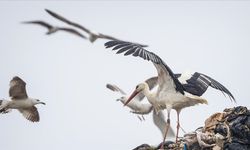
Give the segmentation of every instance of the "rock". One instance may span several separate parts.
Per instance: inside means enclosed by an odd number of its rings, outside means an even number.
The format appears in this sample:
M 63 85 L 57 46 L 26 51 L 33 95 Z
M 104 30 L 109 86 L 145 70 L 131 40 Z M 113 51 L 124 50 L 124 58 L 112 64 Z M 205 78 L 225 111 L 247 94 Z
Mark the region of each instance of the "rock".
M 197 130 L 186 134 L 176 143 L 168 141 L 164 144 L 164 149 L 171 150 L 229 150 L 250 150 L 250 112 L 247 108 L 242 106 L 237 106 L 239 107 L 229 108 L 225 109 L 222 113 L 216 113 L 210 116 L 205 122 L 205 126 L 197 129 Z M 146 144 L 144 144 L 134 149 L 135 150 L 155 150 L 160 148 L 161 144 L 160 144 L 155 148 L 150 146 Z
M 146 144 L 143 144 L 133 149 L 134 150 L 153 150 L 153 149 L 150 145 Z

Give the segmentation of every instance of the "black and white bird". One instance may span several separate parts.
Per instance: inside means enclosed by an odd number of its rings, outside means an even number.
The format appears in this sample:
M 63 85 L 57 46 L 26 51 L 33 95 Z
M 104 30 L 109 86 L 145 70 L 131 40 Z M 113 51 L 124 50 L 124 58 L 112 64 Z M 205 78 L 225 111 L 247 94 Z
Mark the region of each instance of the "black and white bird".
M 76 30 L 72 28 L 64 27 L 60 27 L 54 26 L 44 21 L 38 20 L 34 20 L 36 21 L 26 21 L 21 23 L 28 24 L 33 24 L 42 26 L 48 29 L 49 30 L 45 33 L 48 35 L 50 35 L 57 32 L 58 31 L 64 31 L 66 32 L 80 37 L 86 39 L 86 36 L 85 36 Z
M 126 105 L 126 106 L 130 108 L 132 113 L 139 115 L 145 115 L 149 114 L 153 111 L 152 115 L 154 124 L 161 132 L 162 136 L 164 136 L 166 125 L 166 120 L 164 114 L 161 109 L 159 112 L 157 112 L 155 111 L 150 103 L 144 103 L 142 102 L 145 97 L 146 96 L 141 93 L 139 93 L 139 94 L 135 96 L 131 102 Z M 128 98 L 130 96 L 126 94 L 122 89 L 117 86 L 113 84 L 107 84 L 106 87 L 111 90 L 115 92 L 118 92 L 123 95 L 123 96 L 117 99 L 117 100 L 122 102 L 124 105 Z M 152 77 L 144 81 L 149 85 L 149 89 L 152 90 L 156 85 L 157 87 L 157 77 Z M 170 125 L 167 135 L 168 138 L 171 138 L 175 137 L 175 134 L 173 130 Z M 140 116 L 139 119 L 141 120 Z
M 163 143 L 165 142 L 166 136 L 167 131 L 170 124 L 170 115 L 171 109 L 175 109 L 177 112 L 177 133 L 176 138 L 178 135 L 180 123 L 179 125 L 179 113 L 183 108 L 193 106 L 197 104 L 207 104 L 207 100 L 200 97 L 203 93 L 207 90 L 208 86 L 211 86 L 222 91 L 229 95 L 232 100 L 234 100 L 234 98 L 230 92 L 223 86 L 218 82 L 207 76 L 198 72 L 192 75 L 188 78 L 184 78 L 186 76 L 176 75 L 173 72 L 161 58 L 152 52 L 148 51 L 139 45 L 134 43 L 127 42 L 121 41 L 110 41 L 105 44 L 106 48 L 113 48 L 113 50 L 117 50 L 117 54 L 122 53 L 125 55 L 131 55 L 136 57 L 138 56 L 144 59 L 152 62 L 157 70 L 158 74 L 158 88 L 156 92 L 150 92 L 148 84 L 144 82 L 136 86 L 135 90 L 128 99 L 125 105 L 129 103 L 138 93 L 142 93 L 146 96 L 148 100 L 153 106 L 156 111 L 162 110 L 163 109 L 167 109 L 167 125 L 165 135 L 163 139 Z M 178 79 L 178 77 L 181 78 L 181 83 Z
M 45 103 L 40 101 L 40 100 L 32 98 L 29 98 L 26 92 L 26 83 L 20 78 L 16 76 L 10 81 L 9 97 L 10 95 L 11 100 L 0 100 L 0 113 L 6 113 L 10 112 L 11 109 L 16 109 L 28 120 L 32 122 L 37 122 L 40 120 L 39 113 L 35 105 L 40 104 L 46 105 L 45 104 Z

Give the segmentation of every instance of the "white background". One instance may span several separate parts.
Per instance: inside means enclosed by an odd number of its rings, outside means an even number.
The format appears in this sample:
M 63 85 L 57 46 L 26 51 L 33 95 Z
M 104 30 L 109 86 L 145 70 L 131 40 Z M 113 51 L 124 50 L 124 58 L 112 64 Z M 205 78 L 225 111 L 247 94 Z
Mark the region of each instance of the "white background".
M 188 70 L 196 71 L 204 73 L 219 81 L 231 91 L 237 100 L 237 104 L 231 102 L 219 92 L 211 88 L 202 96 L 209 101 L 209 105 L 201 105 L 184 109 L 181 114 L 181 124 L 186 131 L 192 131 L 204 124 L 205 119 L 213 113 L 223 111 L 224 108 L 239 105 L 249 106 L 249 79 L 250 73 L 249 69 L 250 27 L 250 2 L 244 1 L 160 1 L 156 2 L 142 1 L 130 2 L 120 1 L 96 1 L 92 2 L 66 1 L 43 2 L 39 1 L 18 1 L 8 2 L 0 1 L 0 10 L 1 25 L 0 32 L 0 98 L 8 98 L 9 81 L 12 77 L 17 75 L 26 81 L 28 95 L 46 102 L 46 106 L 38 106 L 41 119 L 40 123 L 32 123 L 23 118 L 20 113 L 16 111 L 0 116 L 1 130 L 1 150 L 18 150 L 22 149 L 33 150 L 55 149 L 60 150 L 101 149 L 126 150 L 131 149 L 143 143 L 156 145 L 162 141 L 161 134 L 151 121 L 151 115 L 146 116 L 146 122 L 141 122 L 115 99 L 120 97 L 105 88 L 106 83 L 113 83 L 122 87 L 126 92 L 131 93 L 135 85 L 156 74 L 156 70 L 151 63 L 135 57 L 118 55 L 103 46 L 105 40 L 99 40 L 93 44 L 76 36 L 61 32 L 47 37 L 44 28 L 33 25 L 24 25 L 19 22 L 33 20 L 43 20 L 58 25 L 65 25 L 47 14 L 43 9 L 47 8 L 60 14 L 91 29 L 122 39 L 150 45 L 148 49 L 159 55 L 172 69 L 176 74 Z M 171 112 L 172 125 L 175 130 L 176 124 L 176 112 Z

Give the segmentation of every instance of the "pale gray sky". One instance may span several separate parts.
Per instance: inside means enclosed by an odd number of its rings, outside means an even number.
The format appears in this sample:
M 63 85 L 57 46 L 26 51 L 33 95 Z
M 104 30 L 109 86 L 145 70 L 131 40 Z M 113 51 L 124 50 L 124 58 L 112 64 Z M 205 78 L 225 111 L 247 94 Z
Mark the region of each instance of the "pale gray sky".
M 22 149 L 31 150 L 57 149 L 64 150 L 72 149 L 76 150 L 85 149 L 110 149 L 129 150 L 142 143 L 155 144 L 160 143 L 162 139 L 160 131 L 153 125 L 151 115 L 146 117 L 146 122 L 140 122 L 135 115 L 129 113 L 129 110 L 114 100 L 119 96 L 104 88 L 106 83 L 114 83 L 120 86 L 129 93 L 134 89 L 136 84 L 143 81 L 147 78 L 157 74 L 152 64 L 141 59 L 128 56 L 116 55 L 110 50 L 106 50 L 103 45 L 105 41 L 99 40 L 93 44 L 72 35 L 61 32 L 51 36 L 44 36 L 46 30 L 38 26 L 20 24 L 21 21 L 41 19 L 59 25 L 65 25 L 51 17 L 44 11 L 46 7 L 72 20 L 92 29 L 126 40 L 142 43 L 150 45 L 149 50 L 157 54 L 177 73 L 187 70 L 197 71 L 207 74 L 225 85 L 234 95 L 239 105 L 249 106 L 249 97 L 250 74 L 249 67 L 250 61 L 249 57 L 250 41 L 250 2 L 244 1 L 166 1 L 151 2 L 141 1 L 131 2 L 118 1 L 92 2 L 68 1 L 40 2 L 22 1 L 8 2 L 0 1 L 0 10 L 1 26 L 0 65 L 1 73 L 0 98 L 8 98 L 9 81 L 13 76 L 18 75 L 26 81 L 28 94 L 31 97 L 38 98 L 46 102 L 47 106 L 38 106 L 41 119 L 40 123 L 30 123 L 16 111 L 0 116 L 1 122 L 1 149 L 10 150 L 18 150 Z M 201 105 L 184 109 L 181 114 L 181 124 L 186 131 L 191 131 L 204 124 L 204 119 L 216 112 L 221 111 L 226 107 L 232 107 L 236 105 L 217 91 L 210 88 L 203 97 L 209 100 L 209 105 Z M 176 127 L 176 113 L 171 111 L 172 127 Z

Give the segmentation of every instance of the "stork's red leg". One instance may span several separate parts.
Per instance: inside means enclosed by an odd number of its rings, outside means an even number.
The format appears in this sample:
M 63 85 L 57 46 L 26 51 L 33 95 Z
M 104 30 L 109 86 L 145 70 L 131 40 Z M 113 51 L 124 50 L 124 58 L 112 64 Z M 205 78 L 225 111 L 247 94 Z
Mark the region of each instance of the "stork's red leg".
M 178 142 L 179 128 L 180 128 L 179 117 L 180 111 L 177 110 L 177 126 L 176 139 L 176 144 Z

